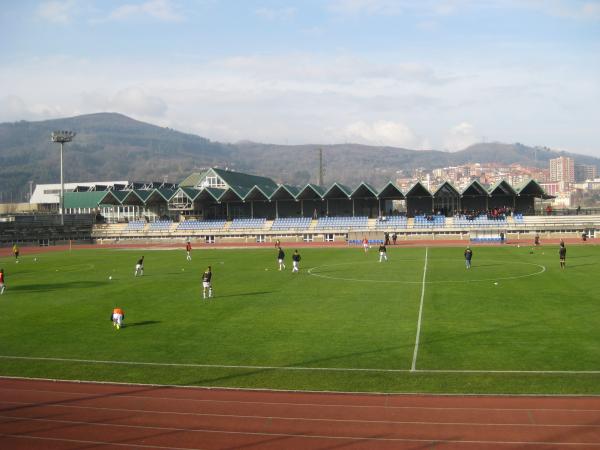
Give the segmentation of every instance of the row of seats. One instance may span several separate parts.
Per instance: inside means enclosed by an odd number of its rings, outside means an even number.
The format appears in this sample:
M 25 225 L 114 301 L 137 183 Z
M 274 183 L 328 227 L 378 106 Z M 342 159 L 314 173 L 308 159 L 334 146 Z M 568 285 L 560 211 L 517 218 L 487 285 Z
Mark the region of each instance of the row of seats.
M 153 222 L 150 224 L 149 231 L 168 231 L 170 228 L 173 222 L 170 220 L 160 220 Z
M 406 216 L 388 216 L 386 217 L 382 217 L 377 219 L 376 224 L 376 229 L 400 228 L 406 228 L 408 227 L 407 223 L 408 221 Z
M 185 231 L 202 230 L 214 230 L 216 231 L 224 229 L 227 222 L 224 220 L 210 220 L 206 221 L 192 220 L 187 220 L 182 222 L 178 224 L 177 230 Z
M 488 218 L 487 215 L 482 215 L 472 219 L 468 219 L 463 216 L 455 216 L 454 221 L 454 226 L 459 227 L 502 227 L 507 225 L 507 221 L 505 218 L 491 219 Z
M 343 229 L 360 228 L 368 228 L 368 217 L 364 216 L 359 217 L 327 217 L 319 218 L 316 227 L 318 229 L 334 229 L 339 228 Z
M 311 218 L 305 217 L 301 217 L 297 218 L 281 218 L 275 219 L 272 225 L 271 230 L 294 230 L 305 229 L 309 228 L 311 222 Z
M 125 229 L 127 231 L 140 231 L 144 229 L 146 224 L 146 220 L 138 220 L 134 221 L 129 221 Z
M 232 223 L 229 228 L 231 230 L 255 229 L 259 229 L 263 228 L 266 222 L 266 218 L 257 218 L 253 219 L 234 219 Z
M 445 216 L 441 215 L 429 216 L 429 217 L 423 215 L 419 216 L 414 216 L 414 223 L 413 228 L 445 227 Z

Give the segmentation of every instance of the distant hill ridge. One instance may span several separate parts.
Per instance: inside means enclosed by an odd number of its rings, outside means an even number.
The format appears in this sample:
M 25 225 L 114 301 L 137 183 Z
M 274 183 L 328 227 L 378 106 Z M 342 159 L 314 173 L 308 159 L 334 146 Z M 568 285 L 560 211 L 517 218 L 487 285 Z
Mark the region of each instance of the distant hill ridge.
M 577 163 L 600 166 L 600 158 L 525 146 L 520 144 L 485 143 L 475 144 L 459 152 L 421 151 L 393 147 L 352 144 L 318 145 L 281 145 L 241 142 L 234 144 L 220 143 L 198 136 L 142 122 L 118 113 L 98 113 L 67 118 L 33 122 L 0 123 L 0 202 L 8 200 L 12 191 L 13 199 L 22 198 L 28 190 L 28 181 L 32 180 L 36 183 L 56 182 L 59 178 L 59 160 L 57 146 L 50 142 L 50 133 L 55 130 L 66 129 L 78 132 L 75 140 L 67 146 L 65 158 L 65 180 L 70 181 L 94 181 L 99 179 L 162 180 L 167 177 L 169 182 L 179 182 L 191 173 L 212 166 L 226 167 L 272 178 L 278 182 L 300 185 L 316 181 L 318 166 L 317 148 L 324 149 L 325 174 L 326 184 L 335 181 L 350 185 L 365 181 L 379 187 L 389 180 L 397 178 L 396 171 L 421 167 L 427 169 L 475 162 L 507 164 L 518 163 L 529 166 L 548 167 L 549 159 L 562 155 L 573 157 Z

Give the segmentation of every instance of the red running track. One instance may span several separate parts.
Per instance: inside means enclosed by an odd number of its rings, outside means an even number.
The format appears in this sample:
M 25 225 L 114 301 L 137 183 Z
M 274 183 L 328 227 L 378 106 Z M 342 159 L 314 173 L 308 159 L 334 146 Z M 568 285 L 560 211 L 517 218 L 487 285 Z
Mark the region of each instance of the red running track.
M 522 397 L 353 394 L 282 392 L 103 384 L 0 378 L 0 448 L 8 450 L 35 449 L 62 450 L 87 449 L 286 449 L 434 449 L 439 450 L 462 449 L 472 450 L 519 449 L 600 449 L 600 397 Z

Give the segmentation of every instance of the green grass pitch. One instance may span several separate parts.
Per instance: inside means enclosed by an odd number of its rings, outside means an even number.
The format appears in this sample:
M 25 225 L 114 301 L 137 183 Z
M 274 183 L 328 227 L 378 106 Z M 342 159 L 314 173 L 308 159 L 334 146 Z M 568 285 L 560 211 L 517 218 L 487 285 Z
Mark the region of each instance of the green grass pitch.
M 394 392 L 600 394 L 600 290 L 598 286 L 599 246 L 569 246 L 565 271 L 559 268 L 557 246 L 527 247 L 475 247 L 472 270 L 465 269 L 461 248 L 388 248 L 389 261 L 380 263 L 375 247 L 366 254 L 360 249 L 302 249 L 301 274 L 291 274 L 292 247 L 287 247 L 287 270 L 278 272 L 275 249 L 194 250 L 192 261 L 187 263 L 184 250 L 78 250 L 35 254 L 26 248 L 19 264 L 7 257 L 0 259 L 6 274 L 6 293 L 0 297 L 0 375 L 145 383 L 285 389 Z M 212 264 L 215 298 L 208 302 L 201 299 L 201 273 Z M 125 327 L 117 332 L 108 319 L 114 306 L 121 306 L 126 312 Z M 145 275 L 133 277 L 135 261 L 145 255 Z M 414 354 L 421 301 L 422 309 L 418 349 Z

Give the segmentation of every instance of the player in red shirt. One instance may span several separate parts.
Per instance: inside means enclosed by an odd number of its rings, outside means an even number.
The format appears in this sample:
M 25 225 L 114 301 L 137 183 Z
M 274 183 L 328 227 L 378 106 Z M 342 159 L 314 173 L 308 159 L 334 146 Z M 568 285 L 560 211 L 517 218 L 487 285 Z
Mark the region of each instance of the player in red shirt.
M 186 256 L 187 261 L 191 261 L 192 260 L 191 255 L 192 245 L 191 247 L 191 242 L 188 241 L 186 244 L 186 246 L 187 258 Z
M 115 307 L 117 308 L 114 308 L 110 318 L 113 323 L 113 326 L 118 330 L 122 327 L 122 323 L 125 317 L 124 312 L 121 308 Z
M 369 249 L 369 241 L 366 236 L 365 236 L 363 240 L 363 244 L 364 252 L 367 253 Z
M 3 268 L 0 268 L 0 295 L 2 295 L 3 294 L 5 289 L 4 272 Z

